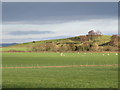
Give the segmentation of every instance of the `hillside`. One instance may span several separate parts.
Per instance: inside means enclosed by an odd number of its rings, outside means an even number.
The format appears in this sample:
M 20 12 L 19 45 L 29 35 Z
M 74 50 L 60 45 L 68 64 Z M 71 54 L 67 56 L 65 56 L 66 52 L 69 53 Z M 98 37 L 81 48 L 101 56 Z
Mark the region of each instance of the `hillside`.
M 11 46 L 16 44 L 18 43 L 2 43 L 1 45 L 0 43 L 0 47 L 6 47 Z
M 111 40 L 111 36 L 105 35 L 99 35 L 101 36 L 97 35 L 99 36 L 94 35 L 90 36 L 91 35 L 84 35 L 82 36 L 78 36 L 69 38 L 61 39 L 46 40 L 40 41 L 36 41 L 24 43 L 14 45 L 7 47 L 4 48 L 3 51 L 59 51 L 57 52 L 61 51 L 59 52 L 64 51 L 118 51 L 118 48 L 115 46 L 110 45 Z
M 79 38 L 81 36 L 77 36 L 75 37 L 67 38 L 61 39 L 57 39 L 47 40 L 39 41 L 35 41 L 35 43 L 32 42 L 22 43 L 10 46 L 11 47 L 29 47 L 36 46 L 40 44 L 43 44 L 47 42 L 58 42 L 62 43 L 71 42 L 75 43 L 73 42 L 78 43 L 82 43 L 78 40 L 75 41 L 71 39 Z M 96 39 L 98 44 L 102 44 L 110 41 L 111 36 L 105 35 L 103 35 L 95 39 L 95 41 Z

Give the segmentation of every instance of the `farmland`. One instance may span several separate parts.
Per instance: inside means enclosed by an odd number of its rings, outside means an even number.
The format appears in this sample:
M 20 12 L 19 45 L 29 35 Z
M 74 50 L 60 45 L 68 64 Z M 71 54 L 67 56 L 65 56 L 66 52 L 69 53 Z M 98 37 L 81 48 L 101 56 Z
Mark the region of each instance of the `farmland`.
M 3 88 L 117 88 L 118 86 L 118 65 L 117 67 L 118 61 L 118 55 L 115 53 L 76 53 L 78 52 L 72 53 L 64 53 L 63 52 L 64 56 L 60 56 L 62 55 L 58 52 L 54 53 L 55 52 L 41 52 L 43 53 L 37 52 L 8 52 L 4 53 L 3 54 L 3 61 L 2 65 L 3 69 Z M 82 65 L 84 66 L 79 66 Z M 25 68 L 20 68 L 23 67 Z
M 119 65 L 118 58 L 120 51 L 120 35 L 118 32 L 118 12 L 118 6 L 119 8 L 118 2 L 93 2 L 89 2 L 70 1 L 66 0 L 65 2 L 61 1 L 57 2 L 53 1 L 37 2 L 31 2 L 27 0 L 23 2 L 15 0 L 12 2 L 5 1 L 5 2 L 1 0 L 1 12 L 2 10 L 1 17 L 2 22 L 0 25 L 2 32 L 0 35 L 1 36 L 0 49 L 1 58 L 0 62 L 0 73 L 2 77 L 0 77 L 0 85 L 3 89 L 7 89 L 32 88 L 45 89 L 49 88 L 54 90 L 63 88 L 67 89 L 80 88 L 81 90 L 84 88 L 88 89 L 90 88 L 95 90 L 100 89 L 107 90 L 106 89 L 119 89 L 118 87 L 120 82 L 118 79 L 119 69 Z

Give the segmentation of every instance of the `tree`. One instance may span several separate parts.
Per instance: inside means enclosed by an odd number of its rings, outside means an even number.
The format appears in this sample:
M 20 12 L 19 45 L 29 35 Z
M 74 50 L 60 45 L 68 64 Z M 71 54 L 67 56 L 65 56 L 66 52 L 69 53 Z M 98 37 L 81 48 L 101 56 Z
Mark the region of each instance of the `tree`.
M 94 39 L 99 37 L 99 35 L 100 37 L 102 33 L 100 31 L 96 31 L 96 33 L 94 30 L 90 30 L 92 31 L 89 31 L 87 36 L 89 40 L 94 40 Z
M 101 33 L 98 29 L 98 31 L 96 31 L 96 35 L 102 35 L 102 31 Z
M 101 35 L 102 34 L 99 30 L 95 32 L 96 31 L 92 30 L 88 32 L 88 35 Z
M 88 35 L 96 35 L 96 31 L 95 33 L 94 30 L 92 30 L 88 32 Z
M 35 41 L 32 42 L 35 43 Z

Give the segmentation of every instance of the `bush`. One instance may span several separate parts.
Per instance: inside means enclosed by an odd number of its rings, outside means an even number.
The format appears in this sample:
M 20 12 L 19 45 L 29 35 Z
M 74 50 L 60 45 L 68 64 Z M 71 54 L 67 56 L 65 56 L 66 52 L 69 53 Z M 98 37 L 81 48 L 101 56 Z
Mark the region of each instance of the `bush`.
M 108 46 L 104 46 L 103 49 L 103 51 L 118 51 L 118 47 Z
M 37 47 L 32 47 L 32 51 L 36 51 L 34 52 L 38 51 Z
M 116 47 L 118 46 L 118 36 L 117 35 L 113 35 L 111 38 L 110 45 Z
M 35 41 L 32 42 L 35 43 Z
M 91 45 L 91 50 L 94 51 L 98 51 L 99 47 L 97 43 L 93 43 L 92 47 Z

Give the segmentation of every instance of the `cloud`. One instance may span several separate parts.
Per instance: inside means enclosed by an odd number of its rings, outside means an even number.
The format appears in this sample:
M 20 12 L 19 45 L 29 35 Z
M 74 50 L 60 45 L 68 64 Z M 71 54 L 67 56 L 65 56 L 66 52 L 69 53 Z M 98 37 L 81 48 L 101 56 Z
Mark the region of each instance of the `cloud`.
M 75 20 L 82 20 L 104 18 L 112 18 L 117 17 L 118 13 L 118 3 L 112 2 L 113 3 L 109 2 L 105 3 L 105 2 L 72 2 L 74 3 L 66 2 L 46 2 L 48 3 L 40 2 L 33 2 L 35 3 L 27 2 L 23 2 L 15 3 L 17 2 L 11 3 L 7 2 L 3 2 L 2 6 L 3 12 L 2 11 L 3 18 L 2 16 L 3 23 L 15 22 L 32 23 L 51 23 L 51 20 L 55 22 L 57 21 L 57 23 L 66 21 Z
M 17 3 L 13 2 L 15 3 L 3 3 L 3 11 L 2 15 L 3 15 L 2 21 L 3 19 L 3 27 L 2 25 L 3 30 L 2 32 L 3 36 L 3 40 L 7 42 L 25 42 L 28 40 L 41 40 L 45 39 L 50 38 L 52 39 L 53 37 L 60 38 L 59 36 L 72 36 L 83 35 L 87 34 L 88 31 L 92 29 L 96 30 L 100 30 L 103 34 L 114 34 L 118 33 L 118 22 L 117 18 L 118 14 L 118 7 L 117 2 L 113 3 L 105 3 L 101 2 L 101 3 L 94 2 L 94 3 L 89 2 L 85 3 L 83 2 L 77 3 L 79 2 L 73 3 L 67 2 L 51 3 L 47 2 L 49 3 L 40 2 L 42 3 L 28 3 L 20 2 L 22 3 Z
M 113 19 L 117 19 L 117 17 L 107 16 L 102 17 L 104 16 L 99 16 L 91 15 L 93 16 L 89 15 L 90 16 L 84 15 L 83 16 L 81 15 L 82 16 L 76 15 L 74 16 L 66 16 L 52 17 L 42 18 L 39 20 L 40 19 L 36 20 L 37 19 L 30 21 L 32 20 L 26 20 L 12 21 L 3 21 L 2 24 L 33 24 L 38 25 L 53 24 L 57 24 L 66 23 L 78 21 L 83 21 L 97 19 L 109 19 L 109 18 Z
M 69 37 L 73 37 L 73 36 L 69 36 L 70 35 L 66 36 L 66 35 L 63 35 L 63 36 L 52 36 L 50 37 L 49 36 L 44 38 L 23 38 L 22 40 L 21 38 L 13 38 L 13 39 L 2 39 L 3 42 L 5 43 L 12 43 L 17 41 L 17 43 L 21 43 L 21 42 L 32 42 L 32 41 L 40 41 L 40 40 L 63 39 L 63 38 L 69 38 Z M 0 40 L 1 40 L 1 39 Z
M 13 32 L 9 32 L 8 34 L 13 35 L 24 35 L 37 34 L 52 34 L 54 32 L 50 31 L 11 31 Z
M 68 22 L 67 23 L 47 24 L 40 25 L 36 24 L 9 24 L 3 25 L 3 39 L 8 39 L 12 41 L 12 39 L 16 39 L 17 40 L 13 42 L 18 42 L 18 40 L 25 42 L 29 37 L 30 38 L 32 39 L 30 40 L 38 40 L 45 39 L 49 37 L 49 38 L 61 36 L 74 36 L 83 35 L 87 34 L 88 31 L 92 29 L 96 30 L 100 30 L 102 33 L 103 34 L 117 34 L 118 32 L 118 20 L 116 19 L 91 19 L 93 20 L 79 21 L 81 20 Z M 42 31 L 44 30 L 49 30 L 50 33 L 46 32 L 45 34 L 38 31 Z M 33 31 L 36 32 L 36 31 L 40 33 L 41 34 L 34 34 Z M 22 33 L 23 34 L 18 33 L 18 31 L 21 31 Z M 13 34 L 8 34 L 8 33 L 12 33 Z M 20 35 L 18 37 L 17 33 L 18 34 Z M 25 34 L 28 33 L 30 34 Z M 14 35 L 13 33 L 14 31 Z M 25 38 L 26 40 L 24 40 Z

